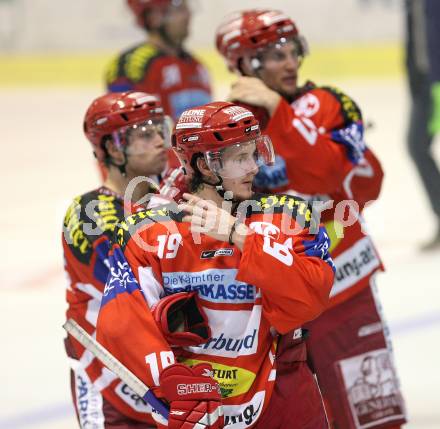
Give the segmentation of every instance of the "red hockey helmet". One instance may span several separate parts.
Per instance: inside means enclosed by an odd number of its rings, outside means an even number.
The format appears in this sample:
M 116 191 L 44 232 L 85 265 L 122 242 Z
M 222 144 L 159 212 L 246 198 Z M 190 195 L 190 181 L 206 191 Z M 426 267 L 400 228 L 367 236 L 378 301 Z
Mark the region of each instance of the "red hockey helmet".
M 85 115 L 83 127 L 86 136 L 91 143 L 97 159 L 101 161 L 104 160 L 106 155 L 102 145 L 103 141 L 103 137 L 111 135 L 115 137 L 119 144 L 125 145 L 127 140 L 121 137 L 126 130 L 139 124 L 148 126 L 153 124 L 168 127 L 167 119 L 164 115 L 160 101 L 155 97 L 146 93 L 130 91 L 121 93 L 110 93 L 97 98 L 92 103 L 89 107 Z M 159 131 L 164 133 L 164 140 L 168 139 L 165 131 Z
M 165 9 L 171 5 L 181 2 L 177 0 L 127 0 L 127 4 L 135 15 L 138 23 L 143 28 L 145 24 L 145 12 L 150 9 L 154 8 Z
M 304 56 L 308 52 L 306 41 L 300 34 L 293 20 L 282 12 L 274 10 L 253 9 L 239 12 L 226 17 L 225 21 L 219 26 L 216 32 L 216 46 L 221 55 L 225 58 L 230 69 L 235 70 L 239 70 L 239 60 L 245 56 L 255 56 L 259 50 L 279 41 L 283 39 L 294 39 L 298 44 L 300 56 Z
M 261 135 L 259 124 L 252 112 L 245 108 L 228 102 L 214 102 L 187 110 L 183 112 L 175 126 L 172 137 L 172 145 L 184 168 L 186 173 L 190 175 L 194 173 L 194 155 L 199 154 L 203 155 L 210 170 L 215 174 L 224 178 L 240 177 L 248 173 L 250 169 L 264 165 L 271 165 L 274 161 L 274 153 L 269 136 Z M 241 156 L 229 163 L 231 153 L 235 153 L 252 144 L 251 157 Z

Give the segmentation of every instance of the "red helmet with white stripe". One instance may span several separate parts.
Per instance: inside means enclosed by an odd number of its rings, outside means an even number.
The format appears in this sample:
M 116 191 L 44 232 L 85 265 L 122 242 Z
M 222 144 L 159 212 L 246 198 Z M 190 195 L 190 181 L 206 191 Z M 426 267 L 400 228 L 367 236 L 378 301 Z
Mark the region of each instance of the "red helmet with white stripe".
M 217 175 L 223 177 L 238 177 L 244 170 L 244 159 L 242 165 L 234 164 L 234 168 L 228 168 L 224 155 L 229 148 L 239 149 L 253 144 L 252 161 L 257 167 L 264 164 L 269 165 L 274 162 L 274 155 L 270 138 L 261 134 L 259 124 L 252 112 L 247 109 L 229 102 L 214 102 L 184 111 L 175 125 L 172 137 L 172 146 L 187 174 L 192 175 L 195 168 L 195 155 L 203 155 L 210 170 Z
M 105 159 L 106 154 L 102 145 L 104 136 L 113 136 L 116 141 L 123 146 L 127 144 L 127 140 L 122 137 L 128 129 L 140 125 L 140 131 L 145 131 L 145 127 L 153 126 L 158 130 L 166 121 L 160 101 L 155 97 L 146 93 L 131 91 L 132 92 L 114 93 L 109 93 L 95 99 L 89 107 L 85 115 L 83 127 L 85 135 L 91 143 L 97 159 L 101 161 Z M 165 140 L 167 136 L 163 136 Z
M 216 32 L 216 46 L 221 55 L 225 58 L 230 69 L 236 70 L 240 69 L 239 64 L 241 59 L 246 56 L 255 56 L 259 50 L 268 46 L 281 40 L 293 39 L 297 42 L 300 56 L 306 55 L 308 49 L 305 39 L 301 36 L 293 20 L 282 12 L 274 10 L 253 9 L 239 12 L 228 16 L 225 20 L 218 28 Z

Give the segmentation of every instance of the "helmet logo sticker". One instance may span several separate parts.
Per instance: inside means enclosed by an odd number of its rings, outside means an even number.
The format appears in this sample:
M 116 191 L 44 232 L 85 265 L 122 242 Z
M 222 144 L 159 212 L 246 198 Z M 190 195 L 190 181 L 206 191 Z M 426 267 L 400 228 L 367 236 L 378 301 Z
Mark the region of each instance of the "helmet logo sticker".
M 175 128 L 177 129 L 194 128 L 202 128 L 202 123 L 206 109 L 189 109 L 191 110 L 184 111 L 180 117 L 178 122 Z
M 245 133 L 247 134 L 253 131 L 255 131 L 259 129 L 259 125 L 254 125 L 250 127 L 248 127 L 245 129 Z
M 248 117 L 253 117 L 254 115 L 248 110 L 242 107 L 238 106 L 233 106 L 226 108 L 222 111 L 230 115 L 230 119 L 235 122 L 239 122 L 238 121 Z
M 191 136 L 185 136 L 182 138 L 182 142 L 188 142 L 197 141 L 199 140 L 199 136 L 197 135 L 193 135 Z

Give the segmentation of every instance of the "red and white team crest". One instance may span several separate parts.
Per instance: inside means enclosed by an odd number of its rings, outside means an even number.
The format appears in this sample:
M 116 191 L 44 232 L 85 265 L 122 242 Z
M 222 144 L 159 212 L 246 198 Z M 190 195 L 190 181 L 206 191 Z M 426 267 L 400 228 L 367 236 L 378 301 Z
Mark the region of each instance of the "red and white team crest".
M 311 93 L 308 93 L 291 103 L 296 115 L 300 116 L 304 116 L 308 118 L 316 114 L 320 108 L 320 104 L 319 100 L 315 95 Z
M 396 420 L 401 420 L 405 418 L 405 411 L 402 397 L 399 388 L 399 384 L 393 364 L 391 355 L 387 349 L 383 348 L 340 361 L 337 363 L 346 390 L 351 412 L 356 429 L 365 429 Z
M 253 222 L 248 226 L 258 234 L 273 238 L 273 239 L 277 240 L 279 237 L 280 233 L 280 229 L 276 226 L 271 223 L 267 222 Z

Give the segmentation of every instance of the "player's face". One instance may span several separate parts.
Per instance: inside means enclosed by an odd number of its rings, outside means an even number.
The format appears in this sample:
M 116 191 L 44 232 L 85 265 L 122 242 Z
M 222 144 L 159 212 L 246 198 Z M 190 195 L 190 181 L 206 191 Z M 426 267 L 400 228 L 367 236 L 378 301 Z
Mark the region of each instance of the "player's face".
M 189 27 L 191 15 L 190 9 L 188 5 L 186 0 L 177 1 L 169 7 L 166 13 L 164 24 L 166 33 L 175 45 L 180 45 L 188 37 L 189 33 Z
M 232 147 L 227 149 L 224 154 L 223 162 L 224 166 L 223 187 L 226 191 L 231 191 L 235 200 L 239 200 L 241 201 L 249 199 L 253 195 L 252 187 L 253 181 L 259 169 L 256 160 L 256 148 L 255 144 L 250 144 L 240 147 Z
M 167 150 L 163 135 L 157 128 L 152 126 L 150 129 L 141 129 L 133 131 L 129 137 L 129 143 L 126 151 L 127 159 L 127 163 L 126 168 L 128 177 L 136 177 L 142 175 L 148 176 L 160 174 L 165 168 L 167 160 Z
M 261 62 L 262 67 L 259 71 L 259 77 L 263 80 L 266 85 L 283 96 L 293 96 L 297 90 L 297 83 L 298 71 L 300 63 L 300 58 L 297 46 L 295 42 L 291 40 L 283 44 L 275 44 L 269 47 L 261 53 L 259 57 Z

